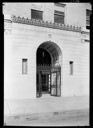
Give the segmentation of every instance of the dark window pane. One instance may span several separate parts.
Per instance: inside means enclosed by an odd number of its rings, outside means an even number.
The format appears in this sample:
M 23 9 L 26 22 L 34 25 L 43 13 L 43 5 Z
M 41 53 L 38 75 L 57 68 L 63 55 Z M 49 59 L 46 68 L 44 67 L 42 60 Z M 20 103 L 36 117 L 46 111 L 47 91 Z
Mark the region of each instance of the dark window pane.
M 55 13 L 54 18 L 54 22 L 59 23 L 65 24 L 64 23 L 64 16 L 56 15 Z
M 22 59 L 22 74 L 27 74 L 27 59 Z
M 55 11 L 54 18 L 54 22 L 59 23 L 65 24 L 64 23 L 64 12 Z
M 91 10 L 86 9 L 86 15 L 89 16 L 91 15 Z
M 86 29 L 90 29 L 90 26 L 86 26 Z
M 64 12 L 56 11 L 55 9 L 55 14 L 62 15 L 64 16 Z
M 62 2 L 53 3 L 56 4 L 54 5 L 61 7 L 65 7 L 66 4 L 60 3 Z
M 31 18 L 34 19 L 38 19 L 42 20 L 42 13 L 44 12 L 40 11 L 31 9 Z
M 69 62 L 70 66 L 70 75 L 73 75 L 73 61 L 71 61 Z
M 86 28 L 89 29 L 90 29 L 90 20 L 91 10 L 86 9 Z

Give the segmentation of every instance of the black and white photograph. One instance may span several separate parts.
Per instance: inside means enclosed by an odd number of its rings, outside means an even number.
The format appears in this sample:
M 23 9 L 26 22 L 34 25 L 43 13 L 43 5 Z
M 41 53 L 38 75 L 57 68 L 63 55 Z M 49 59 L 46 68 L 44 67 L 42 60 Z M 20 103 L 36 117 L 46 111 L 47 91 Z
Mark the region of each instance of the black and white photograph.
M 29 2 L 3 2 L 2 7 L 2 13 L 4 17 L 4 126 L 89 126 L 89 97 L 90 93 L 89 90 L 90 89 L 89 84 L 90 80 L 89 75 L 89 70 L 90 66 L 89 62 L 90 54 L 89 55 L 90 49 L 89 47 L 90 43 L 90 19 L 92 12 L 92 7 L 91 3 L 87 2 L 83 3 L 79 2 L 68 2 Z

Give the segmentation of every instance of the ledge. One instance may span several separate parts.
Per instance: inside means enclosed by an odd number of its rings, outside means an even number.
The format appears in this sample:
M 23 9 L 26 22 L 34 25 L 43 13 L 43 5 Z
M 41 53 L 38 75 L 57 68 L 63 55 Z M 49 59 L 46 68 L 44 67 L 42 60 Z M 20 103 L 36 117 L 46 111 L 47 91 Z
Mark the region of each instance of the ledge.
M 82 27 L 81 32 L 81 34 L 90 34 L 90 30 L 86 29 L 87 28 Z
M 91 33 L 88 31 L 81 31 L 81 34 L 85 34 L 89 35 Z
M 50 28 L 64 30 L 68 31 L 81 32 L 81 27 L 71 26 L 73 25 L 67 25 L 56 23 L 54 23 L 46 21 L 47 22 L 40 20 L 30 19 L 22 17 L 23 18 L 20 17 L 12 16 L 11 19 L 12 22 L 17 23 L 31 25 L 37 26 Z

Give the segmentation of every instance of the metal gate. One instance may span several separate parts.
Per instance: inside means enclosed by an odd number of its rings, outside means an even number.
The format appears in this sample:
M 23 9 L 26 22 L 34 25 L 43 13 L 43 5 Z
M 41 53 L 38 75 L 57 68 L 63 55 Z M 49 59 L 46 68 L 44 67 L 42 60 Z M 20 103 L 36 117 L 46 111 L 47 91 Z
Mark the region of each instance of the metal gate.
M 38 65 L 37 68 L 37 97 L 41 97 L 44 91 L 44 88 L 46 90 L 45 91 L 51 95 L 52 96 L 61 96 L 61 68 L 62 67 L 58 66 L 53 67 L 55 66 L 45 65 Z M 45 87 L 44 86 L 45 83 Z

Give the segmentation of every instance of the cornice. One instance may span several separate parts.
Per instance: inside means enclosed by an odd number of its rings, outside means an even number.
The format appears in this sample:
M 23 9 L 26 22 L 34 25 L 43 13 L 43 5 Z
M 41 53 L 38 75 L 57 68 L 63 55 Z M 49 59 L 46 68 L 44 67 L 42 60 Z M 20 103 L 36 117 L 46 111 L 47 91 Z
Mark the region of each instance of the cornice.
M 89 35 L 90 32 L 86 31 L 81 31 L 81 34 L 85 34 Z
M 77 27 L 75 26 L 62 24 L 49 22 L 47 20 L 46 22 L 41 20 L 31 19 L 26 18 L 22 17 L 23 18 L 20 17 L 12 16 L 11 19 L 12 22 L 17 23 L 31 25 L 37 26 L 50 28 L 62 30 L 70 31 L 77 32 L 81 32 L 81 27 Z

